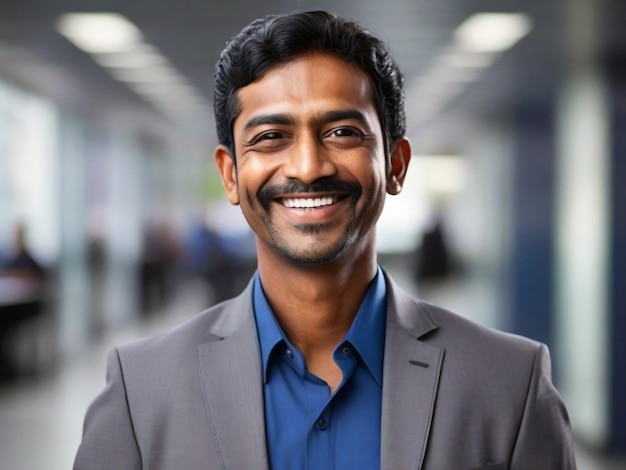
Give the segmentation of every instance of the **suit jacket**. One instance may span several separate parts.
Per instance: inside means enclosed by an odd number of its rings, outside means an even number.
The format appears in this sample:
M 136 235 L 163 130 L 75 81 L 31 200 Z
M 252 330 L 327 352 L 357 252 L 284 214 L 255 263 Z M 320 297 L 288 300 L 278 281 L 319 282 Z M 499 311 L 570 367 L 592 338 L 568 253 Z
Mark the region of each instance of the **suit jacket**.
M 559 470 L 575 468 L 571 432 L 565 408 L 551 381 L 550 360 L 546 346 L 531 340 L 482 327 L 452 313 L 410 297 L 385 274 L 388 290 L 388 306 L 385 343 L 381 437 L 381 470 L 427 469 L 434 470 L 488 469 Z M 250 283 L 241 295 L 201 313 L 172 331 L 119 348 L 109 353 L 106 388 L 87 410 L 83 438 L 75 460 L 74 470 L 116 469 L 173 470 L 267 470 L 269 466 L 266 448 L 262 374 Z

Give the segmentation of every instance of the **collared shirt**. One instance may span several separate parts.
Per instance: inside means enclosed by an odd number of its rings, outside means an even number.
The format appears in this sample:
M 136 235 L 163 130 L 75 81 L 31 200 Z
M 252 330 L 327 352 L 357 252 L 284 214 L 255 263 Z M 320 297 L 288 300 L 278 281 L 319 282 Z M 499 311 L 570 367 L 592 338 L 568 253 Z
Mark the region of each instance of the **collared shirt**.
M 332 396 L 326 383 L 307 371 L 304 357 L 288 340 L 281 329 L 264 294 L 258 273 L 255 278 L 253 300 L 258 332 L 264 379 L 264 391 L 267 445 L 272 470 L 326 470 L 356 468 L 364 470 L 380 468 L 381 408 L 386 306 L 386 286 L 380 266 L 365 296 L 349 331 L 334 351 L 334 360 L 343 372 L 343 380 Z

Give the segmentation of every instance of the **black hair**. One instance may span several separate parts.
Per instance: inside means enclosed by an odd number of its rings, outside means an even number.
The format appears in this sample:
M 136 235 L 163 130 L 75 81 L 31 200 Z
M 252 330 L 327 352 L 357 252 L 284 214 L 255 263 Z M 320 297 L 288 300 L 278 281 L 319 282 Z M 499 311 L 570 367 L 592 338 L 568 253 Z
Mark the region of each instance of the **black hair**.
M 214 111 L 218 141 L 229 148 L 234 159 L 233 123 L 240 111 L 236 92 L 259 78 L 271 67 L 284 63 L 309 52 L 330 53 L 361 68 L 370 78 L 373 86 L 375 103 L 384 133 L 386 154 L 389 155 L 390 145 L 405 134 L 406 122 L 404 103 L 403 76 L 385 43 L 358 23 L 324 11 L 313 11 L 283 15 L 271 15 L 254 21 L 246 27 L 225 46 L 214 68 Z

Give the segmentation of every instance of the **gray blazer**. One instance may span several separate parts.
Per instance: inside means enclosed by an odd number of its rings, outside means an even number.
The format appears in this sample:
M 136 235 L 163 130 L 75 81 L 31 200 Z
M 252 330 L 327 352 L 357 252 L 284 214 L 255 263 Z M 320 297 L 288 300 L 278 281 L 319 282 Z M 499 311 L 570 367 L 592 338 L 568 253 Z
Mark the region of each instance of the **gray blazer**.
M 388 304 L 384 364 L 382 415 L 381 470 L 542 469 L 575 469 L 571 433 L 566 410 L 551 381 L 550 360 L 546 346 L 530 340 L 482 327 L 444 310 L 410 297 L 387 276 Z M 87 411 L 83 438 L 74 463 L 74 470 L 167 470 L 265 470 L 269 468 L 266 447 L 262 377 L 250 284 L 241 295 L 201 313 L 172 331 L 127 345 L 109 353 L 106 387 Z

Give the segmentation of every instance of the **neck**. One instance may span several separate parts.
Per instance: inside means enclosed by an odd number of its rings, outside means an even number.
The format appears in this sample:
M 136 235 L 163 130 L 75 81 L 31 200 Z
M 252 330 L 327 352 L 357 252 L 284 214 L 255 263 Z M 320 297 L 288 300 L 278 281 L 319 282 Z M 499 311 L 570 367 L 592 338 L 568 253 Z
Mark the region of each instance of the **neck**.
M 360 256 L 319 267 L 301 266 L 283 262 L 277 263 L 269 257 L 259 256 L 259 271 L 265 294 L 281 327 L 289 339 L 306 357 L 309 352 L 332 351 L 346 334 L 352 323 L 368 287 L 376 273 L 376 256 L 373 252 Z
M 332 394 L 342 381 L 342 371 L 333 359 L 333 351 L 345 336 L 352 324 L 364 296 L 376 272 L 376 257 L 373 245 L 366 244 L 331 263 L 319 266 L 298 265 L 288 261 L 273 250 L 259 249 L 258 254 L 259 271 L 265 294 L 281 327 L 289 340 L 304 356 L 308 371 L 326 382 Z

